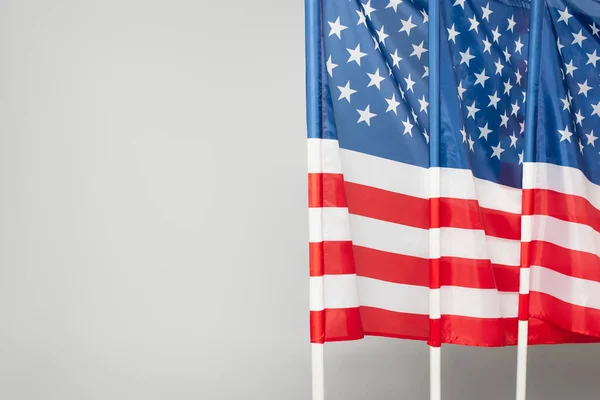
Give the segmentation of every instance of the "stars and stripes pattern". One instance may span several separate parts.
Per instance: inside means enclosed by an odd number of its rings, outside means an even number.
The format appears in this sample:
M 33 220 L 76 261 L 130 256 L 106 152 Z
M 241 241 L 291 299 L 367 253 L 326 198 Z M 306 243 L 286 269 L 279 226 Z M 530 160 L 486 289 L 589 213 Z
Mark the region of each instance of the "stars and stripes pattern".
M 428 26 L 427 2 L 416 0 L 322 0 L 322 44 L 321 131 L 308 141 L 311 302 L 311 342 L 361 339 L 365 334 L 422 340 L 429 340 L 429 241 L 430 237 L 429 110 Z M 440 241 L 440 293 L 442 342 L 479 346 L 500 346 L 516 344 L 521 240 L 522 191 L 527 73 L 529 11 L 519 0 L 441 0 L 441 56 Z M 571 86 L 565 96 L 568 107 L 553 117 L 563 134 L 548 135 L 537 148 L 560 146 L 590 154 L 594 140 L 592 118 L 600 119 L 589 102 L 594 99 L 599 78 L 583 71 L 596 66 L 580 53 L 557 65 Z M 540 288 L 547 275 L 537 280 L 536 269 L 532 267 L 532 289 L 529 340 L 532 344 L 590 341 L 585 331 L 574 331 L 547 318 L 548 310 L 535 302 L 535 294 L 554 296 L 550 289 Z M 575 30 L 569 46 L 589 45 L 592 26 Z M 534 206 L 532 219 L 543 213 Z M 565 180 L 565 190 L 574 190 L 569 180 Z M 535 222 L 540 232 L 545 232 L 543 222 Z M 525 190 L 542 190 L 541 184 Z M 588 47 L 593 58 L 597 53 Z
M 539 100 L 540 104 L 536 137 L 536 162 L 527 165 L 533 176 L 532 184 L 523 189 L 531 191 L 532 203 L 523 212 L 531 221 L 529 261 L 531 271 L 529 314 L 574 332 L 600 337 L 600 151 L 598 139 L 600 126 L 600 4 L 594 1 L 553 1 L 548 3 L 544 18 L 541 79 Z

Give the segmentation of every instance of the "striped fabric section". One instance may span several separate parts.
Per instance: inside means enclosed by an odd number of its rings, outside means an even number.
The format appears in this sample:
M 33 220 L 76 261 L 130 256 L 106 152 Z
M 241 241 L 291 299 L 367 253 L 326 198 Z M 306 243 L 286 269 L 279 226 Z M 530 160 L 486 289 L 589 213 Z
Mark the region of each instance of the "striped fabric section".
M 429 230 L 428 169 L 339 148 L 336 139 L 308 139 L 309 163 L 309 202 L 311 281 L 311 341 L 318 342 L 358 339 L 370 335 L 427 340 L 429 335 Z M 450 343 L 483 346 L 502 346 L 516 343 L 517 329 L 520 253 L 521 190 L 507 187 L 474 178 L 468 170 L 441 168 L 441 287 L 442 343 Z M 581 342 L 590 340 L 545 324 L 541 321 L 531 320 L 530 341 L 536 343 Z
M 561 327 L 578 333 L 596 336 L 600 335 L 600 186 L 589 181 L 580 170 L 576 168 L 540 163 L 531 163 L 534 179 L 532 186 L 525 187 L 533 199 L 533 206 L 526 215 L 532 220 L 531 245 L 529 259 L 531 267 L 530 298 L 530 314 L 535 317 L 544 319 Z

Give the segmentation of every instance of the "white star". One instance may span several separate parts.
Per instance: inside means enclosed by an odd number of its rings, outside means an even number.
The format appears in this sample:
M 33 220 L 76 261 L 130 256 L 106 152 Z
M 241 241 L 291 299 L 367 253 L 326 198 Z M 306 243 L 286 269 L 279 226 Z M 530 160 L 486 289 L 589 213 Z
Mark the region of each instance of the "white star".
M 519 160 L 519 165 L 522 164 L 523 164 L 524 160 L 524 152 L 522 149 L 521 153 L 518 154 Z
M 571 33 L 573 36 L 573 42 L 570 44 L 572 45 L 576 43 L 579 44 L 580 47 L 582 47 L 582 41 L 588 39 L 582 33 L 582 29 L 580 29 L 580 30 L 577 34 L 573 33 Z
M 491 49 L 492 43 L 490 42 L 489 41 L 487 37 L 482 40 L 482 41 L 484 45 L 484 49 L 483 51 L 484 53 L 487 52 L 490 54 L 491 54 Z
M 598 137 L 594 136 L 593 130 L 591 130 L 590 133 L 585 135 L 586 136 L 588 141 L 587 144 L 592 146 L 595 147 L 595 145 L 594 143 L 597 138 L 598 140 Z
M 341 92 L 339 97 L 338 100 L 340 100 L 344 97 L 349 103 L 351 102 L 350 97 L 350 96 L 358 91 L 355 90 L 350 88 L 350 81 L 348 81 L 346 85 L 344 87 L 340 86 L 338 86 L 338 88 Z
M 389 37 L 384 31 L 384 27 L 383 25 L 379 31 L 376 31 L 377 33 L 378 38 L 379 42 L 385 45 L 385 39 Z
M 425 135 L 426 143 L 429 143 L 429 135 L 427 133 L 426 129 L 424 129 L 423 133 L 424 137 Z
M 397 116 L 397 108 L 400 104 L 400 103 L 396 101 L 394 93 L 390 99 L 385 99 L 388 104 L 388 108 L 387 108 L 386 112 L 393 111 Z
M 516 100 L 514 104 L 511 104 L 512 109 L 511 114 L 517 116 L 518 111 L 520 110 L 520 106 L 518 104 L 518 100 Z
M 376 114 L 370 112 L 370 105 L 366 105 L 368 106 L 363 110 L 357 109 L 357 110 L 360 115 L 360 117 L 357 123 L 364 122 L 369 126 L 370 126 L 370 119 L 376 116 Z
M 493 149 L 493 153 L 490 158 L 497 157 L 499 160 L 501 155 L 501 154 L 506 150 L 502 149 L 501 144 L 499 141 L 497 146 L 492 146 L 491 148 Z
M 402 3 L 402 0 L 389 0 L 389 4 L 386 6 L 386 10 L 388 8 L 393 8 L 395 13 L 396 11 L 397 13 L 397 9 L 398 5 Z
M 426 65 L 422 66 L 424 67 L 424 72 L 421 78 L 423 78 L 429 76 L 429 67 Z
M 523 134 L 525 130 L 525 121 L 524 121 L 520 123 L 519 122 L 520 128 L 520 133 Z
M 411 137 L 412 135 L 412 129 L 414 125 L 410 123 L 409 118 L 408 116 L 406 119 L 406 121 L 402 121 L 402 122 L 404 126 L 404 130 L 403 135 L 407 134 L 408 133 Z
M 406 88 L 407 92 L 409 90 L 414 93 L 414 91 L 413 87 L 415 83 L 415 82 L 411 80 L 411 76 L 409 73 L 408 78 L 404 78 L 404 79 L 406 83 L 407 89 Z
M 470 135 L 468 141 L 470 151 L 473 151 L 474 153 L 474 146 L 473 148 L 474 142 L 471 137 Z
M 568 20 L 573 16 L 568 12 L 568 8 L 564 8 L 566 9 L 562 11 L 563 12 L 559 11 L 560 17 L 557 22 L 563 21 L 567 26 L 568 24 Z
M 506 62 L 509 62 L 510 64 L 510 60 L 511 54 L 509 52 L 507 46 L 504 51 L 503 52 L 503 53 L 505 57 Z
M 418 100 L 420 104 L 420 112 L 424 111 L 427 115 L 427 108 L 429 104 L 426 100 L 424 95 L 423 94 L 422 99 Z
M 340 40 L 341 38 L 341 32 L 346 29 L 347 29 L 347 27 L 343 25 L 341 25 L 340 21 L 340 17 L 338 17 L 335 22 L 328 22 L 328 25 L 329 23 L 331 30 L 330 28 L 329 36 L 331 36 L 335 34 Z
M 429 50 L 423 47 L 424 41 L 423 41 L 417 46 L 413 44 L 412 43 L 413 51 L 410 55 L 411 56 L 416 55 L 419 60 L 421 59 L 421 55 Z
M 371 7 L 371 0 L 370 0 L 365 4 L 363 4 L 364 12 L 367 18 L 370 18 L 371 13 L 375 12 L 376 10 L 375 8 Z
M 461 33 L 455 30 L 455 26 L 454 24 L 450 27 L 452 28 L 447 28 L 448 34 L 448 41 L 453 41 L 451 42 L 456 43 L 455 39 L 457 35 L 458 36 Z
M 567 69 L 567 70 L 566 74 L 568 75 L 570 74 L 573 78 L 573 72 L 579 68 L 573 65 L 573 60 L 572 60 L 568 63 L 570 64 L 565 64 L 565 66 Z
M 510 137 L 511 142 L 510 147 L 515 147 L 516 149 L 517 140 L 519 139 L 515 136 L 514 131 Z
M 498 27 L 497 26 L 495 30 L 492 30 L 493 38 L 493 42 L 495 42 L 499 44 L 499 40 L 501 36 L 501 34 Z
M 571 137 L 573 134 L 573 133 L 569 131 L 569 127 L 567 125 L 564 130 L 558 130 L 558 131 L 561 135 L 560 143 L 561 142 L 564 140 L 571 142 Z
M 487 141 L 489 133 L 493 132 L 491 131 L 493 130 L 488 129 L 488 123 L 486 123 L 484 127 L 480 127 L 478 128 L 480 132 L 479 139 L 483 138 Z
M 566 110 L 570 110 L 570 104 L 571 106 L 570 100 L 568 96 L 567 96 L 563 99 L 559 99 L 562 101 L 563 105 L 563 111 Z
M 402 20 L 401 18 L 402 28 L 398 31 L 401 32 L 406 32 L 408 37 L 409 35 L 410 37 L 410 31 L 418 25 L 413 24 L 412 21 L 412 15 L 406 20 Z
M 376 51 L 377 50 L 381 51 L 380 48 L 379 41 L 374 37 L 376 36 L 372 36 L 372 39 L 374 43 L 374 47 Z
M 471 24 L 469 31 L 474 30 L 478 33 L 478 29 L 479 23 L 477 20 L 475 15 L 474 14 L 473 18 L 468 18 Z
M 597 28 L 595 24 L 595 22 L 594 22 L 590 25 L 589 25 L 592 30 L 592 34 L 598 36 L 600 36 L 600 35 L 597 34 L 600 32 L 600 29 Z
M 600 58 L 596 55 L 596 51 L 595 49 L 593 53 L 586 53 L 587 57 L 588 55 L 588 60 L 586 64 L 593 64 L 594 68 L 596 67 L 596 63 Z
M 463 138 L 463 142 L 464 144 L 467 140 L 467 135 L 464 125 L 463 127 L 460 131 L 461 134 Z
M 581 141 L 581 139 L 579 139 L 578 142 L 581 154 L 583 155 L 584 146 Z
M 488 107 L 489 107 L 493 106 L 496 110 L 497 108 L 497 104 L 500 100 L 500 99 L 497 95 L 497 91 L 494 91 L 496 92 L 492 95 L 488 95 L 490 101 L 488 105 Z
M 502 83 L 504 84 L 504 94 L 508 94 L 510 97 L 510 92 L 513 87 L 510 82 L 510 77 L 509 79 L 508 77 L 507 82 Z
M 515 73 L 516 79 L 516 84 L 519 85 L 522 77 L 518 68 L 517 69 Z
M 413 118 L 413 119 L 416 123 L 418 126 L 418 121 L 417 116 L 414 111 L 415 110 L 411 108 L 411 114 Z
M 399 69 L 400 68 L 399 64 L 402 59 L 402 58 L 398 56 L 398 51 L 397 48 L 393 54 L 391 54 L 391 55 L 393 62 L 393 64 L 391 64 Z
M 454 4 L 452 5 L 455 6 L 460 5 L 464 11 L 465 5 L 465 0 L 456 0 Z
M 507 31 L 510 31 L 514 33 L 514 28 L 516 24 L 516 22 L 514 20 L 514 14 L 510 17 L 512 18 L 507 19 L 508 21 L 508 26 Z
M 502 75 L 502 70 L 504 67 L 502 63 L 501 62 L 500 58 L 498 58 L 498 61 L 494 63 L 496 67 L 496 70 L 495 75 L 498 74 Z
M 474 84 L 474 86 L 478 84 L 479 84 L 483 87 L 485 87 L 485 81 L 490 78 L 485 74 L 485 68 L 484 68 L 481 73 L 475 73 L 475 75 L 477 78 Z
M 523 54 L 522 53 L 522 48 L 524 45 L 520 40 L 520 36 L 515 43 L 515 53 Z
M 377 69 L 374 74 L 367 73 L 370 79 L 370 81 L 367 87 L 374 86 L 376 86 L 379 90 L 380 88 L 380 84 L 385 78 L 380 75 L 379 73 L 379 69 Z
M 583 94 L 586 98 L 587 96 L 587 92 L 591 90 L 591 87 L 587 85 L 587 80 L 585 80 L 583 84 L 577 83 L 579 87 L 579 91 L 578 94 Z
M 462 81 L 460 81 L 459 84 L 458 88 L 457 86 L 458 91 L 458 95 L 461 101 L 462 99 L 463 101 L 463 94 L 466 90 L 462 85 Z
M 475 102 L 474 100 L 473 103 L 471 106 L 467 106 L 468 111 L 468 115 L 467 118 L 471 117 L 474 119 L 477 112 L 481 110 L 477 108 L 476 109 Z
M 557 41 L 557 45 L 559 53 L 563 54 L 562 53 L 562 48 L 564 48 L 564 44 L 563 46 L 560 42 L 560 40 L 558 37 Z
M 326 64 L 327 70 L 331 78 L 333 74 L 333 69 L 337 67 L 338 65 L 333 63 L 331 55 L 330 55 Z
M 484 7 L 481 7 L 482 11 L 482 19 L 484 19 L 488 21 L 489 23 L 489 17 L 493 12 L 489 7 L 489 1 L 484 9 Z
M 582 126 L 582 122 L 585 118 L 581 113 L 579 109 L 575 115 L 576 119 L 576 124 L 580 124 L 578 125 Z
M 596 105 L 592 104 L 591 105 L 593 109 L 592 116 L 594 115 L 598 115 L 600 118 L 600 100 Z
M 425 10 L 426 9 L 422 9 L 421 12 L 421 13 L 423 17 L 423 22 L 424 24 L 428 22 L 428 15 Z
M 360 45 L 359 43 L 355 49 L 353 49 L 347 48 L 347 50 L 350 54 L 350 56 L 347 62 L 348 63 L 355 61 L 360 67 L 360 62 L 361 58 L 367 55 L 366 53 L 362 53 L 360 50 Z
M 355 10 L 359 17 L 359 19 L 357 23 L 357 25 L 363 24 L 366 28 L 367 27 L 366 23 L 366 19 L 364 14 L 362 10 Z
M 527 102 L 526 101 L 526 95 L 527 95 L 526 91 L 524 91 L 522 92 L 523 98 L 523 103 Z
M 509 118 L 506 113 L 506 110 L 503 115 L 500 116 L 502 120 L 500 124 L 500 126 L 509 127 L 507 126 L 509 119 Z
M 471 47 L 467 48 L 466 52 L 459 52 L 461 57 L 461 61 L 459 65 L 465 63 L 467 66 L 468 67 L 471 59 L 475 58 L 475 56 L 472 56 L 470 53 L 470 48 Z

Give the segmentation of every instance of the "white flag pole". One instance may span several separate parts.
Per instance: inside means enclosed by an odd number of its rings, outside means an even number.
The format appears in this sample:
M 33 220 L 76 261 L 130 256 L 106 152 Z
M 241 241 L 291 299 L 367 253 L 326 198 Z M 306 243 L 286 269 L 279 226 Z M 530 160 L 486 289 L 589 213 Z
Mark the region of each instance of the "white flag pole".
M 316 139 L 322 138 L 320 92 L 320 71 L 322 66 L 321 29 L 321 0 L 305 0 L 305 37 L 306 71 L 306 105 L 308 137 Z M 312 370 L 312 400 L 324 400 L 325 396 L 324 385 L 324 339 L 325 339 L 323 310 L 324 304 L 322 263 L 316 261 L 318 265 L 312 265 L 314 260 L 311 256 L 310 303 L 310 323 Z M 309 218 L 309 232 L 322 232 L 322 218 Z M 321 151 L 320 146 L 308 146 L 308 160 L 321 160 Z M 309 194 L 315 191 L 320 192 L 321 187 L 311 187 L 309 182 Z M 309 154 L 314 152 L 319 154 Z
M 439 0 L 430 0 L 428 9 L 429 19 L 429 57 L 430 85 L 429 89 L 430 105 L 430 132 L 429 155 L 430 183 L 430 206 L 429 253 L 430 263 L 429 308 L 430 330 L 428 343 L 430 347 L 430 400 L 441 400 L 441 325 L 440 294 L 440 250 L 441 246 L 440 239 L 440 133 L 440 54 L 439 47 L 440 37 Z
M 525 141 L 522 184 L 521 249 L 521 260 L 520 273 L 518 327 L 516 395 L 516 400 L 526 400 L 526 387 L 528 340 L 529 300 L 530 286 L 530 248 L 532 227 L 533 201 L 533 194 L 532 190 L 535 179 L 535 161 L 536 157 L 535 142 L 537 126 L 537 117 L 541 51 L 541 39 L 543 22 L 544 0 L 532 0 L 530 10 L 530 33 L 528 63 L 528 78 L 526 95 L 527 99 Z

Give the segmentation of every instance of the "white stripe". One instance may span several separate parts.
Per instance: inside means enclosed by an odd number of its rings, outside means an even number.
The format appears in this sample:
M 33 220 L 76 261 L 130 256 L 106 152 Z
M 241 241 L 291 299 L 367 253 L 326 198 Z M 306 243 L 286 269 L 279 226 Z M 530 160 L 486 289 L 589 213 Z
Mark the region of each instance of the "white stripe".
M 540 266 L 531 266 L 531 290 L 534 291 L 548 294 L 565 302 L 579 306 L 591 308 L 600 310 L 600 284 L 599 282 L 572 277 Z
M 352 275 L 327 275 L 323 277 L 314 277 L 310 279 L 324 279 L 325 295 L 324 304 L 325 308 L 352 308 L 357 307 L 360 299 L 360 305 L 378 308 L 390 311 L 423 315 L 429 315 L 429 305 L 430 291 L 429 287 L 400 284 L 369 278 Z M 440 289 L 440 300 L 441 308 L 438 312 L 442 315 L 452 315 L 479 318 L 513 318 L 517 316 L 518 302 L 518 294 L 510 292 L 499 292 L 494 289 L 477 289 L 452 286 L 445 286 Z M 318 311 L 323 308 L 311 308 L 312 311 Z
M 308 208 L 309 222 L 309 242 L 334 241 L 346 241 L 351 240 L 351 235 L 349 223 L 349 216 L 347 208 L 326 207 L 326 208 Z
M 532 188 L 553 190 L 565 194 L 569 194 L 583 197 L 587 199 L 595 208 L 600 209 L 600 186 L 593 183 L 587 179 L 583 172 L 576 168 L 542 163 L 535 163 L 535 180 Z
M 430 185 L 431 175 L 428 168 L 420 167 L 345 149 L 339 150 L 342 160 L 344 179 L 350 182 L 416 197 L 426 199 L 438 193 L 441 197 L 474 200 L 478 200 L 481 207 L 513 213 L 521 213 L 521 190 L 475 178 L 470 170 L 464 169 L 440 168 L 440 187 L 439 192 L 432 192 L 432 186 Z
M 441 318 L 441 289 L 437 288 L 435 289 L 429 289 L 429 313 L 430 319 L 437 319 Z
M 530 290 L 530 268 L 520 268 L 519 292 L 521 294 L 529 294 Z
M 357 276 L 354 274 L 347 274 L 343 275 L 328 275 L 316 277 L 310 277 L 310 311 L 320 311 L 326 308 L 330 309 L 335 308 L 353 308 L 359 306 L 357 287 Z M 321 301 L 319 298 L 321 295 Z
M 532 218 L 532 240 L 544 241 L 549 242 L 568 249 L 591 253 L 600 256 L 600 234 L 588 225 L 565 221 L 553 217 L 542 215 L 534 215 Z
M 522 215 L 521 218 L 521 241 L 525 243 L 531 242 L 531 238 L 533 225 L 532 217 L 527 215 Z
M 334 139 L 315 139 L 309 138 L 307 144 L 308 166 L 308 173 L 342 173 L 342 168 L 340 158 L 339 142 Z
M 382 251 L 428 259 L 430 255 L 430 230 L 412 227 L 351 214 L 350 219 L 353 244 Z M 457 257 L 473 259 L 489 259 L 492 263 L 513 266 L 520 266 L 519 256 L 520 242 L 515 240 L 510 240 L 486 236 L 483 230 L 476 230 L 453 228 L 440 228 L 441 257 Z

